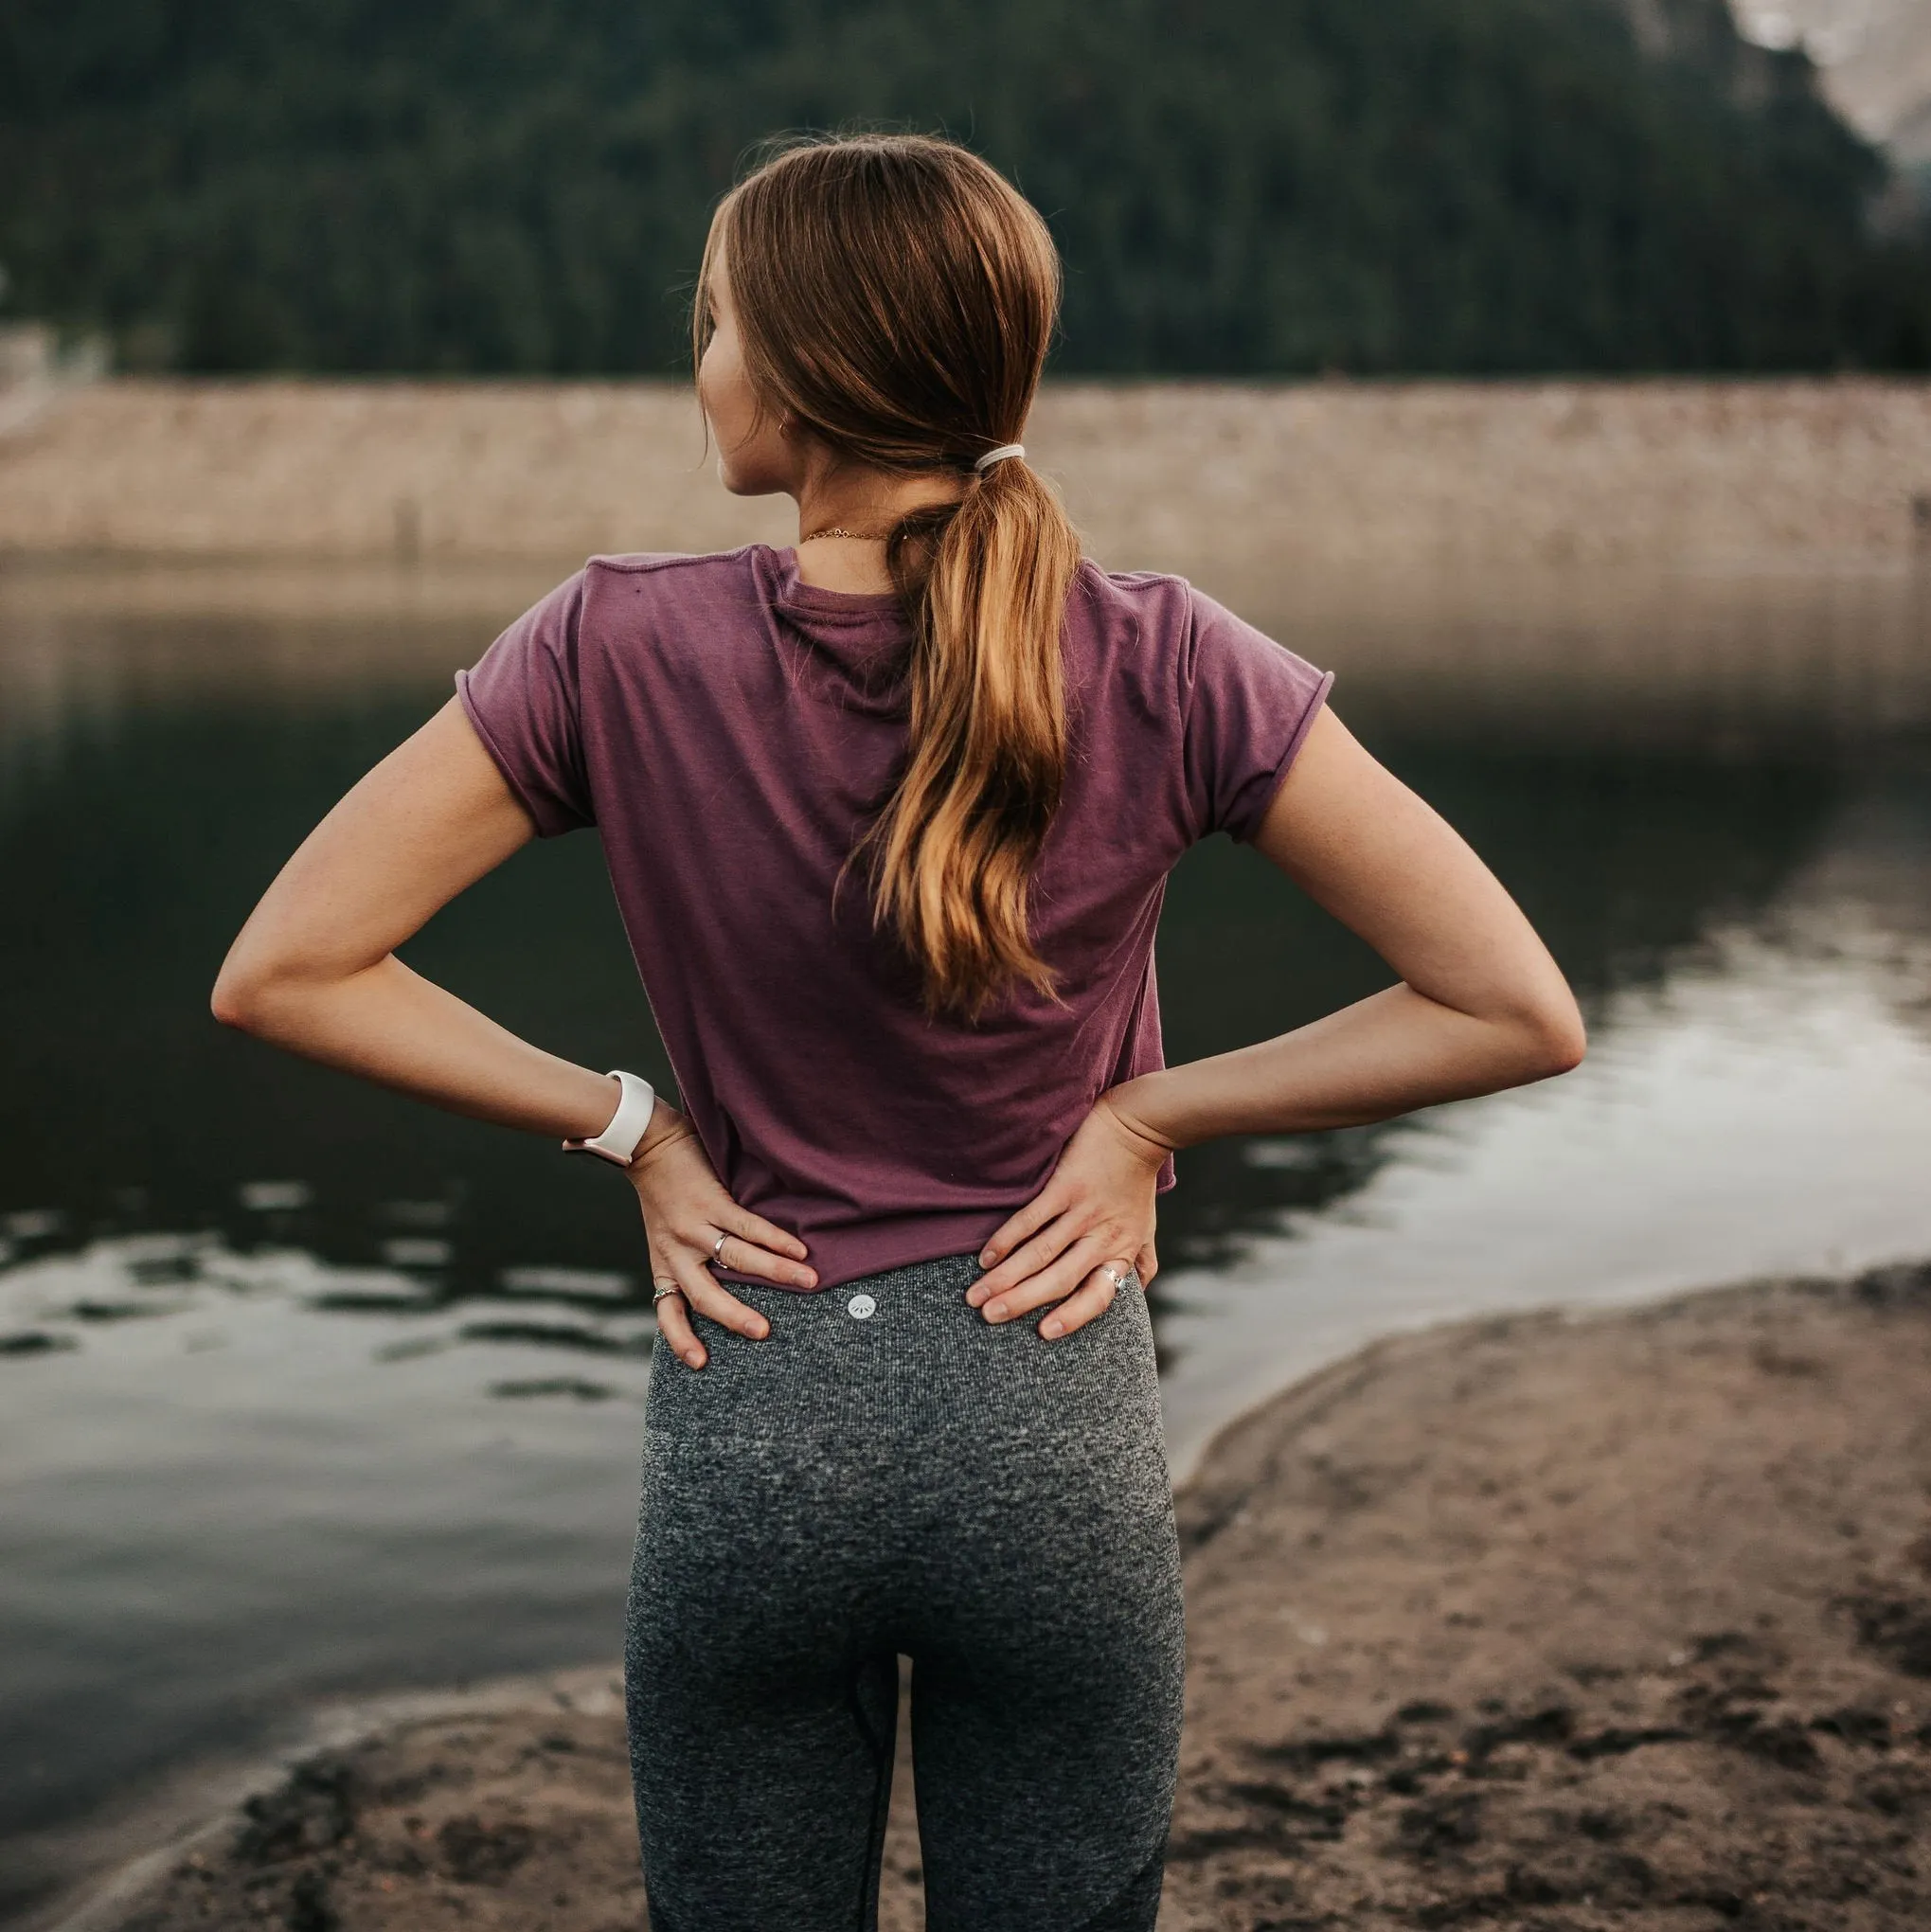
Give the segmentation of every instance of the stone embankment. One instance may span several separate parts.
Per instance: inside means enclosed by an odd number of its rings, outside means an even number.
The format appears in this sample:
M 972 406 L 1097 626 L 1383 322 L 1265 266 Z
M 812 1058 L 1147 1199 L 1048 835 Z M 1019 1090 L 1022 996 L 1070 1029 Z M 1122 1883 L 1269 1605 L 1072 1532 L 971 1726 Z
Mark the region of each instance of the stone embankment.
M 1307 568 L 1621 564 L 1701 566 L 1896 563 L 1931 545 L 1931 385 L 1852 378 L 1797 382 L 1052 385 L 1028 434 L 1036 462 L 1059 479 L 1095 553 L 1113 565 L 1175 568 L 1228 587 Z M 715 548 L 790 535 L 782 503 L 734 501 L 716 483 L 688 388 L 671 384 L 205 383 L 111 381 L 74 391 L 0 438 L 0 553 L 188 560 L 571 561 L 597 550 Z

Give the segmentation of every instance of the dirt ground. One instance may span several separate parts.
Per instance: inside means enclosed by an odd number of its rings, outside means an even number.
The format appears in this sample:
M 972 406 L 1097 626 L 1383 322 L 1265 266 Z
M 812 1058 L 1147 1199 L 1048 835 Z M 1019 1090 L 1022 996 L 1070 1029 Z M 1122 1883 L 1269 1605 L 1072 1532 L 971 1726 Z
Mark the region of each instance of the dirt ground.
M 1611 1316 L 1514 1318 L 1386 1341 L 1282 1396 L 1225 1433 L 1181 1498 L 1190 1628 L 1188 1732 L 1161 1932 L 1375 1932 L 1465 1925 L 1547 1932 L 1923 1928 L 1931 1912 L 1931 1266 L 1883 1270 L 1849 1283 L 1762 1284 Z M 128 1932 L 272 1926 L 294 1932 L 637 1932 L 649 1923 L 634 1862 L 620 1715 L 609 1677 L 591 1676 L 532 1707 L 426 1716 L 314 1759 L 209 1834 L 136 1908 L 86 1923 Z M 907 1766 L 902 1762 L 882 1923 L 890 1932 L 922 1926 Z

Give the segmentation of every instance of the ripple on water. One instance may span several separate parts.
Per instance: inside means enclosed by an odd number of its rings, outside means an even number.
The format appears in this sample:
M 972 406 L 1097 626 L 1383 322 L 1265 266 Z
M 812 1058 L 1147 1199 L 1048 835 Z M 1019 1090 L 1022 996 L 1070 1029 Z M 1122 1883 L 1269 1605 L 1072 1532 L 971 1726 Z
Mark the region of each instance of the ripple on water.
M 105 1237 L 27 1257 L 0 1258 L 0 1355 L 19 1360 L 86 1350 L 116 1351 L 110 1332 L 134 1327 L 161 1332 L 178 1351 L 207 1346 L 210 1320 L 247 1306 L 256 1351 L 267 1358 L 267 1378 L 298 1375 L 317 1347 L 316 1322 L 349 1323 L 367 1360 L 393 1364 L 456 1350 L 573 1350 L 587 1356 L 648 1359 L 655 1326 L 630 1276 L 617 1271 L 536 1266 L 502 1269 L 468 1287 L 452 1288 L 442 1274 L 457 1258 L 454 1241 L 411 1236 L 382 1243 L 386 1266 L 348 1268 L 298 1247 L 245 1248 L 211 1231 L 150 1231 Z M 477 1373 L 474 1389 L 585 1399 L 563 1378 L 485 1379 Z M 143 1359 L 157 1352 L 152 1336 L 137 1347 Z M 412 1332 L 399 1340 L 398 1323 Z

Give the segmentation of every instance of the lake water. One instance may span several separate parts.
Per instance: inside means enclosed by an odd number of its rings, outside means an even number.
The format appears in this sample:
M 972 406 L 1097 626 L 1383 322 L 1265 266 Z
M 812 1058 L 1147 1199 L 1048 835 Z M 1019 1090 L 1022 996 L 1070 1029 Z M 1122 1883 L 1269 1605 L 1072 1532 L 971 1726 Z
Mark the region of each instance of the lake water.
M 0 574 L 0 1923 L 23 1916 L 57 1869 L 61 1831 L 179 1767 L 272 1737 L 318 1698 L 604 1659 L 616 1654 L 652 1328 L 635 1213 L 616 1178 L 512 1136 L 435 1115 L 222 1033 L 206 997 L 225 943 L 280 860 L 344 786 L 421 718 L 543 578 L 440 581 L 426 573 Z M 1931 577 L 1607 577 L 1222 586 L 1306 654 L 1339 671 L 1335 708 L 1475 840 L 1545 932 L 1589 1010 L 1593 1057 L 1566 1081 L 1376 1130 L 1224 1145 L 1185 1158 L 1154 1297 L 1176 1467 L 1236 1409 L 1383 1331 L 1494 1308 L 1624 1299 L 1776 1270 L 1838 1270 L 1931 1252 Z M 589 1063 L 666 1074 L 590 836 L 529 850 L 449 911 L 410 951 L 416 963 L 544 1045 Z M 1158 956 L 1171 1053 L 1187 1057 L 1277 1032 L 1383 984 L 1383 969 L 1247 853 L 1214 841 L 1176 875 Z

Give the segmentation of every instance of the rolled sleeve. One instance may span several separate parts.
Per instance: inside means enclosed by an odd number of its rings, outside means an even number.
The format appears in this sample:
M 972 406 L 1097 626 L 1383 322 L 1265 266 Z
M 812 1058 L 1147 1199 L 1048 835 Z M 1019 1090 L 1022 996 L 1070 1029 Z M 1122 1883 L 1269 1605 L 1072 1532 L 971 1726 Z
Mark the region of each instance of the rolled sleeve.
M 1238 841 L 1250 841 L 1259 832 L 1332 688 L 1332 678 L 1200 593 L 1193 590 L 1191 636 L 1185 663 L 1185 754 L 1188 790 L 1196 839 L 1223 830 Z
M 553 836 L 596 823 L 585 768 L 579 701 L 581 625 L 584 581 L 580 572 L 507 628 L 474 668 L 456 672 L 456 691 L 474 729 L 542 836 Z

